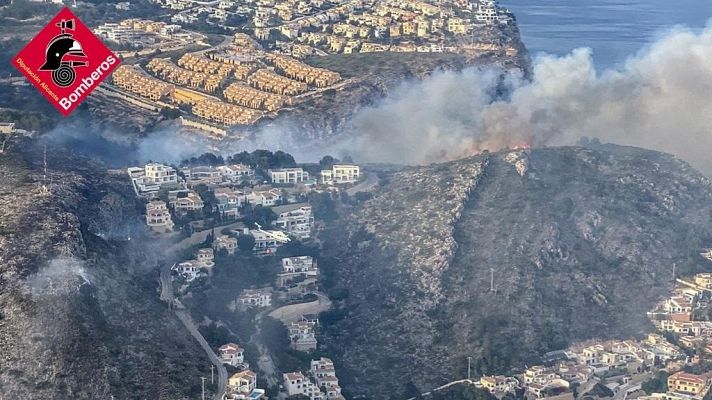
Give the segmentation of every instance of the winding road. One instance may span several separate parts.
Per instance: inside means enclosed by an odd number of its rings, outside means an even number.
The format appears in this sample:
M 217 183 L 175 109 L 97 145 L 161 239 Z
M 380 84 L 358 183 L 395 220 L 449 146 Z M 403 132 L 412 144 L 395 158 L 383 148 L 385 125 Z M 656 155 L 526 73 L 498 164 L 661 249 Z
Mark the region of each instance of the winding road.
M 369 173 L 364 181 L 346 190 L 347 194 L 350 196 L 352 196 L 359 192 L 364 192 L 368 191 L 372 189 L 378 185 L 378 178 L 375 173 Z
M 226 389 L 228 377 L 227 370 L 213 350 L 198 329 L 188 312 L 182 308 L 174 298 L 171 274 L 172 265 L 168 263 L 164 263 L 161 267 L 160 272 L 160 278 L 161 290 L 160 299 L 167 302 L 170 307 L 175 307 L 175 313 L 189 332 L 196 340 L 204 350 L 211 362 L 216 367 L 218 374 L 217 388 L 213 400 L 222 400 Z M 202 242 L 212 230 L 206 230 L 195 233 L 191 236 L 175 244 L 169 248 L 169 252 L 174 252 Z M 217 228 L 219 229 L 239 227 L 242 224 L 240 222 Z
M 332 303 L 328 297 L 321 293 L 316 293 L 318 299 L 311 302 L 286 305 L 276 309 L 269 313 L 270 317 L 277 319 L 287 326 L 292 322 L 298 321 L 302 315 L 311 314 L 318 314 L 322 312 L 327 311 L 331 308 Z

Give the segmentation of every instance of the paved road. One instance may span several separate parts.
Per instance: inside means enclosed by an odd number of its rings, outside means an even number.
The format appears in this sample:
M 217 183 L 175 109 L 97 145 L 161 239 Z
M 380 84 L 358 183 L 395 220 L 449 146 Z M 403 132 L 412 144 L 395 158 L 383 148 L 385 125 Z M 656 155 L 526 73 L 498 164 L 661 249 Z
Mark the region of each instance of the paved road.
M 273 310 L 269 315 L 270 317 L 278 319 L 287 325 L 298 320 L 302 315 L 309 314 L 318 314 L 331 308 L 332 303 L 328 297 L 321 293 L 316 293 L 318 298 L 318 299 L 312 302 L 287 305 Z
M 172 284 L 171 276 L 171 272 L 172 266 L 165 262 L 160 271 L 160 278 L 161 290 L 160 299 L 167 302 L 168 304 L 172 306 L 174 299 Z
M 215 366 L 218 372 L 217 390 L 213 398 L 215 400 L 222 400 L 225 393 L 227 382 L 227 370 L 210 346 L 198 330 L 187 311 L 183 310 L 176 310 L 175 312 L 178 317 L 191 334 L 199 343 Z
M 378 178 L 375 173 L 369 173 L 366 178 L 366 180 L 349 189 L 346 191 L 349 196 L 352 196 L 359 192 L 364 192 L 368 191 L 372 189 L 378 185 Z
M 203 349 L 218 372 L 217 390 L 213 398 L 215 400 L 222 400 L 226 389 L 227 381 L 227 370 L 213 350 L 199 331 L 188 312 L 182 309 L 176 309 L 175 314 L 182 322 L 191 335 L 196 339 Z M 171 269 L 172 265 L 168 263 L 164 263 L 161 268 L 160 273 L 161 294 L 160 295 L 161 300 L 166 301 L 171 307 L 175 304 L 171 275 Z M 202 242 L 212 230 L 207 230 L 194 233 L 191 237 L 182 240 L 175 244 L 168 249 L 169 254 Z M 242 225 L 239 221 L 232 224 L 216 228 L 216 232 L 225 228 L 234 228 Z
M 434 392 L 442 390 L 454 385 L 466 383 L 468 384 L 475 385 L 475 381 L 468 379 L 461 379 L 463 380 L 459 380 L 453 381 L 436 388 L 429 392 L 422 393 L 421 396 L 427 396 Z M 407 399 L 408 400 L 415 400 L 415 396 L 411 398 Z

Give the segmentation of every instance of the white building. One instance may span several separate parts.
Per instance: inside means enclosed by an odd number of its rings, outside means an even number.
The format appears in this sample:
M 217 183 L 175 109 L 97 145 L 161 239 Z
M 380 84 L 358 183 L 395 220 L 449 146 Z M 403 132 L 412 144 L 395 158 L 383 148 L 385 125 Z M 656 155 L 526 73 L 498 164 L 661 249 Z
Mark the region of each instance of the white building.
M 196 167 L 184 168 L 180 170 L 185 176 L 188 187 L 194 187 L 198 185 L 203 184 L 208 186 L 220 184 L 223 180 L 223 175 L 218 169 L 206 166 L 198 166 Z
M 310 373 L 316 382 L 317 386 L 325 393 L 327 400 L 345 400 L 341 392 L 333 361 L 328 358 L 323 357 L 318 360 L 312 360 L 310 364 Z
M 314 328 L 316 324 L 314 322 L 304 321 L 297 321 L 290 324 L 288 328 L 291 341 L 291 347 L 295 350 L 305 352 L 315 350 L 317 346 L 317 341 L 315 335 Z
M 318 270 L 315 260 L 310 256 L 297 256 L 293 257 L 286 257 L 281 260 L 284 273 L 313 273 Z
M 243 180 L 248 179 L 254 176 L 254 170 L 248 166 L 241 164 L 230 164 L 232 165 L 219 166 L 216 168 L 222 175 L 224 179 L 233 182 L 239 182 Z
M 268 190 L 260 190 L 252 191 L 246 194 L 246 201 L 254 206 L 259 205 L 263 207 L 272 207 L 276 205 L 282 201 L 282 197 L 280 189 L 273 188 Z
M 187 260 L 189 261 L 184 261 L 178 264 L 173 269 L 180 275 L 188 282 L 191 282 L 199 276 L 201 272 L 201 268 L 195 260 Z
M 284 287 L 297 278 L 304 278 L 299 282 L 299 286 L 309 285 L 315 283 L 319 273 L 317 265 L 314 259 L 309 256 L 299 256 L 295 257 L 282 258 L 282 272 L 277 277 L 276 283 L 278 288 Z
M 203 268 L 210 269 L 215 266 L 214 259 L 214 252 L 212 248 L 202 248 L 198 250 L 196 260 L 199 266 Z
M 475 13 L 475 19 L 478 23 L 485 24 L 507 23 L 510 19 L 506 11 L 501 9 L 498 4 L 497 0 L 480 0 L 478 6 L 477 10 Z
M 143 168 L 137 167 L 130 167 L 127 169 L 129 177 L 132 181 L 135 192 L 140 196 L 152 197 L 163 187 L 178 187 L 178 177 L 175 169 L 169 166 L 157 163 L 148 163 Z
M 271 306 L 272 292 L 271 288 L 262 288 L 260 289 L 247 289 L 243 290 L 243 291 L 238 299 L 238 303 L 242 306 L 249 307 L 257 307 L 262 308 Z
M 155 233 L 167 233 L 172 231 L 174 227 L 174 224 L 165 202 L 158 200 L 153 200 L 146 204 L 146 223 L 150 230 Z
M 309 174 L 301 168 L 286 168 L 282 169 L 268 170 L 272 182 L 278 184 L 294 184 L 303 182 L 309 179 Z
M 324 400 L 325 398 L 323 394 L 315 384 L 300 372 L 284 373 L 283 376 L 283 385 L 289 396 L 303 395 L 308 397 L 312 400 Z
M 219 235 L 214 239 L 213 244 L 214 250 L 219 251 L 224 250 L 230 255 L 234 254 L 237 248 L 237 239 L 226 235 Z
M 11 122 L 0 122 L 0 134 L 10 135 L 14 133 L 15 129 L 15 123 Z
M 234 374 L 229 378 L 225 398 L 231 400 L 256 399 L 260 399 L 264 397 L 264 392 L 256 388 L 257 384 L 257 378 L 256 373 L 248 369 Z
M 282 230 L 288 234 L 296 237 L 299 239 L 306 239 L 310 237 L 314 219 L 311 206 L 307 203 L 300 203 L 275 207 L 272 209 L 278 217 L 273 223 L 274 226 Z
M 360 176 L 360 167 L 356 165 L 344 164 L 334 164 L 331 169 L 326 169 L 321 171 L 321 180 L 323 184 L 338 184 L 353 183 L 359 180 Z
M 290 241 L 289 237 L 285 233 L 280 231 L 256 229 L 248 232 L 255 238 L 255 243 L 254 250 L 257 254 L 264 255 L 273 253 L 278 247 Z
M 236 367 L 244 364 L 244 350 L 236 344 L 232 343 L 228 343 L 218 348 L 218 355 L 222 363 L 230 365 Z
M 198 212 L 203 209 L 204 205 L 203 201 L 197 192 L 190 190 L 176 190 L 168 192 L 169 203 L 178 214 L 185 214 L 189 212 Z
M 243 192 L 228 188 L 216 188 L 214 191 L 214 195 L 216 199 L 218 211 L 222 213 L 227 217 L 235 218 L 239 216 L 239 208 L 248 201 L 247 195 Z

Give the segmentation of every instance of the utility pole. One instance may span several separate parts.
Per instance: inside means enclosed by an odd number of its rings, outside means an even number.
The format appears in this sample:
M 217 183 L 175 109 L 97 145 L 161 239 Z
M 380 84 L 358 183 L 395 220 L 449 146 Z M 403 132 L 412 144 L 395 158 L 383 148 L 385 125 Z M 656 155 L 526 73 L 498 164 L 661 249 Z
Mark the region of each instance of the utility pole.
M 468 366 L 467 379 L 470 380 L 471 378 L 471 361 L 472 357 L 470 356 L 467 357 L 468 362 Z
M 205 377 L 201 377 L 202 385 L 202 400 L 205 400 Z
M 490 291 L 493 292 L 495 291 L 494 286 L 494 269 L 492 268 L 490 268 Z
M 673 263 L 672 268 L 672 280 L 675 281 L 676 277 L 676 263 Z
M 43 179 L 42 188 L 41 190 L 44 195 L 49 194 L 49 191 L 47 183 L 47 149 L 45 144 L 43 154 Z

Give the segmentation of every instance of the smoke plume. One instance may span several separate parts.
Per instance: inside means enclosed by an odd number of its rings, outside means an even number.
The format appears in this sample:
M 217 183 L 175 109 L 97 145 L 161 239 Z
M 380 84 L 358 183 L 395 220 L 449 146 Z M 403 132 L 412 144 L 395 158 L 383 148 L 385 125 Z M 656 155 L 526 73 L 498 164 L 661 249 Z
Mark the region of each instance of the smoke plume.
M 300 161 L 314 161 L 326 154 L 337 156 L 348 154 L 358 162 L 389 162 L 403 164 L 421 164 L 455 159 L 485 150 L 531 146 L 575 144 L 582 137 L 598 138 L 602 141 L 669 152 L 690 162 L 705 173 L 712 174 L 712 95 L 712 26 L 699 32 L 677 27 L 616 69 L 595 71 L 590 49 L 579 49 L 564 57 L 540 56 L 533 61 L 531 79 L 525 79 L 517 72 L 506 72 L 496 68 L 472 68 L 457 72 L 435 72 L 427 80 L 404 82 L 385 98 L 355 113 L 347 127 L 329 140 L 316 142 L 303 140 L 305 134 L 282 119 L 259 131 L 249 140 L 215 142 L 194 137 L 177 135 L 174 128 L 163 128 L 139 142 L 131 152 L 109 148 L 105 153 L 122 155 L 123 160 L 174 162 L 209 151 L 226 155 L 258 148 L 289 151 Z M 83 148 L 104 148 L 105 142 L 93 140 Z M 66 141 L 80 139 L 65 133 L 54 135 Z
M 35 297 L 60 296 L 66 296 L 78 292 L 82 285 L 87 284 L 91 284 L 89 275 L 86 270 L 82 261 L 74 258 L 57 258 L 50 261 L 48 265 L 42 268 L 36 273 L 27 278 L 26 283 L 30 293 Z
M 469 69 L 459 72 L 439 72 L 421 83 L 405 83 L 392 95 L 372 107 L 362 110 L 353 119 L 354 140 L 347 145 L 359 160 L 419 164 L 457 158 L 486 149 L 495 150 L 507 147 L 574 144 L 582 137 L 595 137 L 607 142 L 636 146 L 668 152 L 685 159 L 707 173 L 712 173 L 712 95 L 712 26 L 699 33 L 680 28 L 670 32 L 648 48 L 630 59 L 619 69 L 596 72 L 589 49 L 579 49 L 564 57 L 543 56 L 534 60 L 532 79 L 528 81 L 509 73 L 502 82 L 500 71 Z M 504 91 L 506 98 L 494 99 Z

